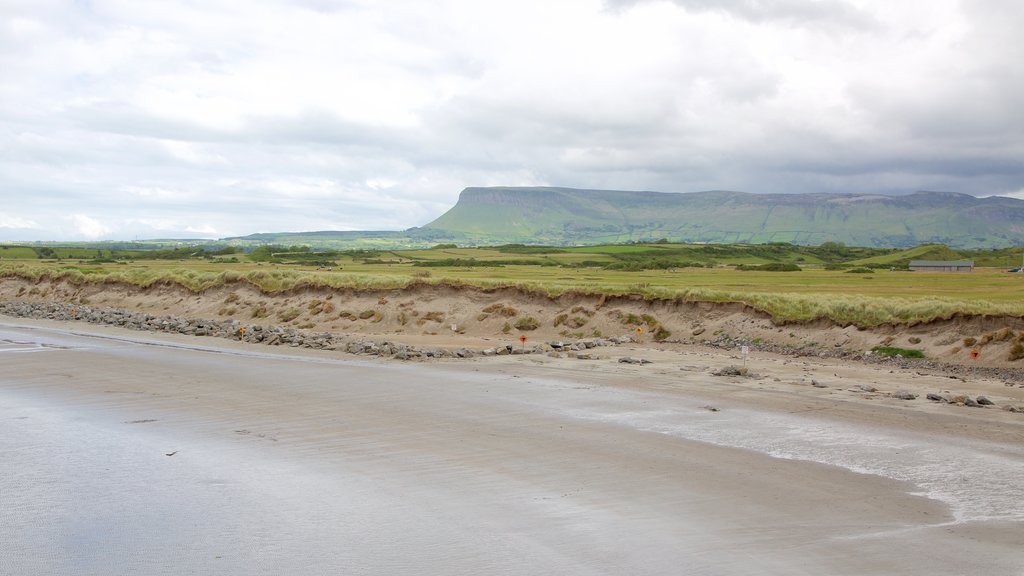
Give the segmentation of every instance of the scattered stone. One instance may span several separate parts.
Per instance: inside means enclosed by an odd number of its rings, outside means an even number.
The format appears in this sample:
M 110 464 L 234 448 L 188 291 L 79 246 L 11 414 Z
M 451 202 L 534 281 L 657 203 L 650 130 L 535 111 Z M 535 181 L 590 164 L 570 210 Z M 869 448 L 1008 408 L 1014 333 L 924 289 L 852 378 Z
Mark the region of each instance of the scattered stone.
M 864 392 L 872 393 L 877 392 L 877 389 L 873 386 L 869 384 L 859 384 L 858 389 Z
M 995 405 L 993 404 L 995 403 L 985 396 L 978 396 L 975 401 L 980 405 L 984 405 L 986 406 L 991 405 Z
M 719 408 L 708 405 L 706 405 L 701 407 L 702 409 L 707 410 L 711 412 L 719 412 L 720 410 Z
M 716 371 L 712 372 L 712 376 L 743 376 L 747 375 L 748 371 L 745 367 L 726 366 Z
M 892 393 L 891 397 L 903 400 L 912 400 L 917 399 L 918 395 L 905 390 L 898 390 Z
M 623 357 L 618 359 L 618 363 L 637 364 L 642 365 L 651 363 L 651 361 L 645 359 L 639 358 Z
M 951 403 L 951 398 L 945 395 L 934 393 L 929 393 L 926 395 L 926 399 L 937 402 L 947 403 Z
M 981 407 L 981 404 L 974 399 L 967 397 L 965 401 L 964 400 L 964 405 L 968 407 Z
M 692 333 L 693 336 L 697 336 L 705 332 L 706 328 L 702 326 L 693 330 Z
M 813 387 L 820 388 L 829 388 L 826 384 L 818 382 L 817 380 L 813 379 L 811 380 L 811 384 Z

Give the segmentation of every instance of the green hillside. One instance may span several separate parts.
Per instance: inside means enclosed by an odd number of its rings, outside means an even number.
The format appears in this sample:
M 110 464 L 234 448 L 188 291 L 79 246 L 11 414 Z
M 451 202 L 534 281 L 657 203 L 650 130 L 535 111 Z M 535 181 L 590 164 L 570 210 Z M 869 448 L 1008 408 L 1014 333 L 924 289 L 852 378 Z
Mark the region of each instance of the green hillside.
M 829 194 L 778 194 L 764 195 L 723 191 L 685 193 L 637 192 L 559 188 L 465 188 L 454 208 L 419 230 L 460 234 L 474 241 L 541 243 L 563 245 L 650 241 L 663 238 L 673 242 L 736 243 L 761 243 L 780 242 L 815 245 L 830 241 L 857 246 L 907 247 L 931 242 L 966 248 L 999 248 L 1024 244 L 1024 201 L 1002 197 L 978 198 L 960 193 L 920 192 L 904 196 Z

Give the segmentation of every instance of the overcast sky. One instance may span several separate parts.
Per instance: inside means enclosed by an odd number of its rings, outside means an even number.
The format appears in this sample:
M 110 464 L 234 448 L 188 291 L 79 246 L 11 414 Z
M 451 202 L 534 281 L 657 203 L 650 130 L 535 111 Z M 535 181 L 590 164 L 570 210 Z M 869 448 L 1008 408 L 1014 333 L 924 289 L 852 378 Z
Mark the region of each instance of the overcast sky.
M 1024 3 L 1019 0 L 404 0 L 181 0 L 3 0 L 0 14 L 0 240 L 219 237 L 263 231 L 402 229 L 428 222 L 448 209 L 466 186 L 538 185 L 680 192 L 721 189 L 755 192 L 911 192 L 921 189 L 1024 196 Z

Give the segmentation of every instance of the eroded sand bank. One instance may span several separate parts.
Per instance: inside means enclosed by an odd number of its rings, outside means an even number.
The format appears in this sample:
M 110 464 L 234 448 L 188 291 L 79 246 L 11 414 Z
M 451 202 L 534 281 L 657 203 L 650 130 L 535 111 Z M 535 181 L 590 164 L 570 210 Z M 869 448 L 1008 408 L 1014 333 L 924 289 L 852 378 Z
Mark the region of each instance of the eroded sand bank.
M 273 349 L 218 340 L 147 334 L 104 327 L 4 319 L 0 326 L 0 454 L 9 473 L 0 478 L 0 537 L 9 544 L 0 556 L 0 573 L 193 573 L 559 574 L 1020 574 L 1024 554 L 1024 421 L 1019 414 L 914 403 L 847 390 L 858 381 L 891 388 L 941 385 L 945 376 L 768 356 L 747 360 L 765 379 L 713 378 L 707 370 L 737 360 L 703 351 L 615 350 L 651 358 L 650 365 L 623 365 L 611 357 L 594 360 L 512 357 L 411 364 L 361 360 L 339 353 Z M 829 383 L 829 389 L 808 386 L 810 377 Z M 965 383 L 988 389 L 1003 383 Z

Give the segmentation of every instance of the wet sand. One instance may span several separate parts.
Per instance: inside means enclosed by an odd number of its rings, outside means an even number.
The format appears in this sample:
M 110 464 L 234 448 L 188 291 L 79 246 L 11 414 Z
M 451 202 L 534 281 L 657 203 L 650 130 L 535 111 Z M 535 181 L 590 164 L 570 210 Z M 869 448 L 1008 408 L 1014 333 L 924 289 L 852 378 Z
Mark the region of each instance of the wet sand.
M 1024 574 L 1024 419 L 904 409 L 897 401 L 868 401 L 711 378 L 694 368 L 697 363 L 726 363 L 728 358 L 658 353 L 654 368 L 516 357 L 454 363 L 408 364 L 209 340 L 41 322 L 5 321 L 0 324 L 0 534 L 0 574 L 265 574 L 298 573 L 395 574 Z M 766 359 L 778 373 L 807 371 L 782 360 Z

